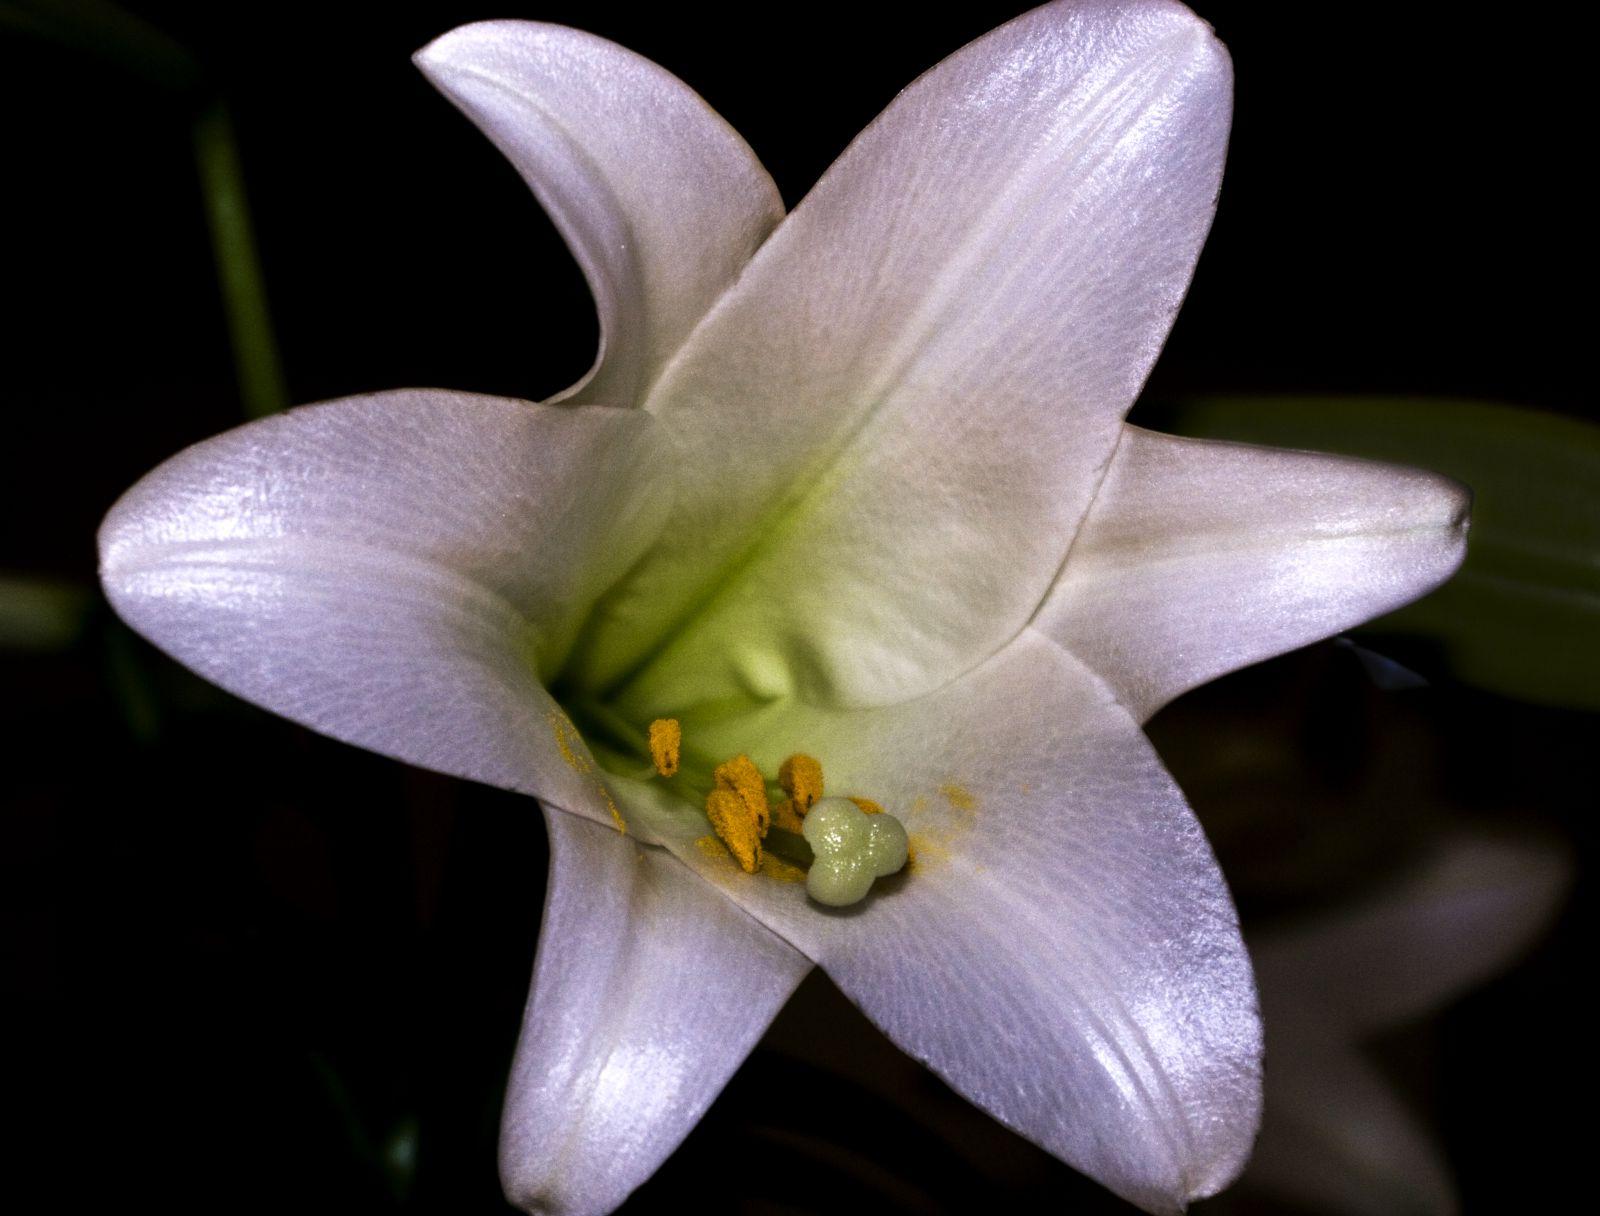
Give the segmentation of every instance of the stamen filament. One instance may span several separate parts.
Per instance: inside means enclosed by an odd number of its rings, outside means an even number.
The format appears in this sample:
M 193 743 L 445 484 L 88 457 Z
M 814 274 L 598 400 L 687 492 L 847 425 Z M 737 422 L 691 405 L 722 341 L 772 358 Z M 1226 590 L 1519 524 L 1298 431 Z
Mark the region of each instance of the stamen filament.
M 768 831 L 763 840 L 763 844 L 767 851 L 787 862 L 803 869 L 809 869 L 815 860 L 815 854 L 810 845 L 800 833 L 773 826 Z

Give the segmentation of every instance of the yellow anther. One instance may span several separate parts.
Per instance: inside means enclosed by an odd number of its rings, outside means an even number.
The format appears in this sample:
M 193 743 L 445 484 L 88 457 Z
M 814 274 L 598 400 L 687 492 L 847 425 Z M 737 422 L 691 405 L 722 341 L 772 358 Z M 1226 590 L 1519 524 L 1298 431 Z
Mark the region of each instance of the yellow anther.
M 747 805 L 737 792 L 719 785 L 707 796 L 706 811 L 713 828 L 745 873 L 754 874 L 760 866 L 762 855 L 760 842 L 763 830 L 751 814 Z
M 681 729 L 678 720 L 670 719 L 655 719 L 650 725 L 648 741 L 653 764 L 657 773 L 669 778 L 675 775 L 679 768 L 681 740 Z
M 771 808 L 771 826 L 795 833 L 801 833 L 803 829 L 803 822 L 793 803 L 792 799 L 785 799 L 781 802 L 773 804 Z
M 736 795 L 743 805 L 749 818 L 758 825 L 758 835 L 764 835 L 770 822 L 770 813 L 767 799 L 765 782 L 759 770 L 747 755 L 741 754 L 715 767 L 713 774 L 716 788 Z
M 870 815 L 884 813 L 884 808 L 878 803 L 870 799 L 851 796 L 847 799 L 853 803 L 864 813 Z
M 779 771 L 779 783 L 792 800 L 798 813 L 802 815 L 823 796 L 824 788 L 822 767 L 818 760 L 806 754 L 794 754 L 783 762 Z

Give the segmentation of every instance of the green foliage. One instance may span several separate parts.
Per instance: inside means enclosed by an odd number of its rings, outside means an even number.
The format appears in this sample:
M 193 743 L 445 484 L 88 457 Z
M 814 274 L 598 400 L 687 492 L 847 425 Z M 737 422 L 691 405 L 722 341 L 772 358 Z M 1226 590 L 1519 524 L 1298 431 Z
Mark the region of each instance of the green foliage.
M 1472 401 L 1374 398 L 1213 398 L 1188 401 L 1158 411 L 1151 424 L 1185 435 L 1335 452 L 1414 465 L 1447 474 L 1470 486 L 1475 496 L 1468 555 L 1462 570 L 1441 590 L 1371 626 L 1379 631 L 1415 633 L 1442 642 L 1457 678 L 1505 695 L 1542 704 L 1600 710 L 1600 427 L 1544 412 Z

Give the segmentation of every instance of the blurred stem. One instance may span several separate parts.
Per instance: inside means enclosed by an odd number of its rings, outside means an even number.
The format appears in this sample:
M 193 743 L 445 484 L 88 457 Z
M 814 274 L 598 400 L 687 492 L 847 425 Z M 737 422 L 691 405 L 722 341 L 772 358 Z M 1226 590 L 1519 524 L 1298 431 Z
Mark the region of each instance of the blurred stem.
M 131 737 L 143 746 L 155 743 L 161 732 L 162 712 L 158 698 L 138 649 L 139 644 L 130 630 L 116 621 L 110 621 L 105 632 L 105 657 L 108 683 Z
M 287 389 L 271 321 L 247 200 L 233 122 L 224 102 L 217 101 L 203 110 L 194 122 L 193 136 L 203 198 L 212 240 L 213 252 L 234 352 L 237 379 L 246 415 L 255 419 L 284 409 L 288 402 Z

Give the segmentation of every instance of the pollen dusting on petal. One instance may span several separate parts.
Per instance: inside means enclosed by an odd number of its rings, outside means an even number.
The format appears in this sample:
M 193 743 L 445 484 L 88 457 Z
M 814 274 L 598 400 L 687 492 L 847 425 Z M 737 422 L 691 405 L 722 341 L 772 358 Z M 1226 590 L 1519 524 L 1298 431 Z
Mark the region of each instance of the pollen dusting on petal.
M 590 770 L 583 757 L 572 748 L 572 741 L 581 741 L 580 734 L 567 716 L 558 709 L 550 709 L 547 714 L 547 720 L 552 730 L 559 753 L 566 764 L 577 772 L 586 773 Z
M 561 758 L 571 768 L 579 774 L 592 777 L 596 794 L 605 805 L 619 833 L 627 835 L 627 824 L 610 791 L 602 779 L 594 776 L 594 765 L 585 752 L 575 749 L 574 744 L 582 748 L 582 736 L 570 719 L 559 708 L 552 708 L 547 713 L 547 721 L 550 726 Z
M 910 836 L 908 842 L 908 855 L 905 869 L 907 873 L 914 873 L 925 870 L 950 858 L 950 850 L 940 841 L 928 835 L 919 833 Z
M 609 789 L 602 780 L 597 778 L 595 782 L 596 791 L 606 806 L 619 833 L 626 835 L 628 831 L 627 824 Z
M 715 767 L 713 775 L 717 789 L 726 791 L 737 796 L 759 827 L 758 836 L 765 833 L 770 822 L 770 814 L 765 781 L 756 765 L 743 753 Z
M 878 803 L 870 799 L 852 796 L 848 796 L 848 800 L 855 804 L 860 810 L 869 815 L 884 814 L 884 808 Z
M 745 872 L 752 874 L 758 871 L 762 857 L 761 842 L 764 826 L 751 812 L 748 804 L 736 791 L 720 786 L 709 793 L 706 803 L 706 813 L 716 833 Z
M 771 805 L 771 826 L 797 834 L 803 832 L 803 820 L 790 798 Z
M 976 809 L 978 802 L 975 796 L 963 786 L 956 784 L 946 784 L 939 787 L 939 792 L 952 808 L 963 811 L 968 811 Z
M 804 883 L 807 878 L 807 871 L 769 852 L 763 852 L 759 866 L 759 873 L 764 876 L 788 883 Z
M 669 778 L 675 775 L 679 769 L 682 733 L 678 719 L 655 719 L 649 726 L 648 743 L 653 764 L 657 773 Z
M 716 835 L 704 835 L 695 839 L 694 844 L 705 857 L 717 861 L 732 861 L 731 857 L 727 848 Z
M 794 754 L 784 761 L 779 770 L 779 783 L 792 800 L 801 816 L 824 795 L 824 786 L 822 766 L 818 760 L 806 754 Z

